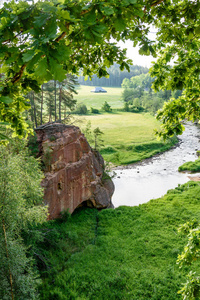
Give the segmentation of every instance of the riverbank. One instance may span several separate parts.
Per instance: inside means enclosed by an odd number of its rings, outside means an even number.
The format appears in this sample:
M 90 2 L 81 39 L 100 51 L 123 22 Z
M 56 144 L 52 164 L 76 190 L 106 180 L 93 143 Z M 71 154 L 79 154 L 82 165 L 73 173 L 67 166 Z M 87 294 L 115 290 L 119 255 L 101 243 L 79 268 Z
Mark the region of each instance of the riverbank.
M 163 197 L 135 207 L 128 207 L 122 206 L 114 210 L 112 209 L 100 211 L 93 209 L 78 209 L 71 217 L 67 216 L 67 220 L 57 220 L 46 223 L 41 229 L 37 229 L 37 235 L 33 234 L 32 251 L 38 254 L 37 259 L 43 282 L 40 289 L 40 299 L 88 299 L 93 299 L 144 300 L 148 299 L 161 300 L 176 300 L 182 298 L 177 292 L 181 289 L 182 283 L 186 281 L 186 275 L 189 271 L 189 267 L 180 270 L 176 263 L 177 257 L 181 252 L 186 242 L 186 237 L 179 235 L 177 230 L 179 226 L 187 221 L 200 218 L 200 183 L 191 182 L 170 191 Z M 40 230 L 44 238 L 37 241 Z M 199 267 L 199 261 L 193 270 Z
M 196 151 L 199 147 L 199 128 L 194 125 L 188 124 L 185 131 L 182 136 L 179 137 L 179 144 L 168 151 L 133 165 L 129 166 L 115 168 L 116 177 L 113 179 L 115 186 L 115 192 L 112 199 L 114 206 L 117 207 L 123 205 L 133 206 L 148 202 L 150 199 L 154 199 L 162 196 L 170 189 L 174 188 L 179 184 L 186 183 L 189 179 L 187 174 L 178 172 L 179 166 L 188 161 L 195 161 L 197 157 Z
M 94 137 L 93 130 L 98 127 L 103 134 L 97 137 L 96 142 L 97 146 L 105 161 L 110 162 L 115 165 L 127 165 L 153 156 L 164 151 L 169 150 L 177 141 L 176 137 L 166 142 L 162 141 L 158 141 L 154 133 L 154 130 L 159 128 L 160 124 L 153 116 L 148 113 L 134 113 L 119 111 L 115 111 L 110 113 L 87 115 L 77 117 L 75 124 L 77 124 L 81 128 L 92 147 L 94 147 Z

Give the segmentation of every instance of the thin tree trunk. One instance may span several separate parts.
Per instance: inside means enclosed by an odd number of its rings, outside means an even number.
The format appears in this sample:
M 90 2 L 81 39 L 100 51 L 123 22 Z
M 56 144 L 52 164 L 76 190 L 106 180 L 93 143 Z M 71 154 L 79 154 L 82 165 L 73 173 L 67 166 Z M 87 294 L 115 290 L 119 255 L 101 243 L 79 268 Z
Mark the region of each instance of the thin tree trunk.
M 62 93 L 62 86 L 60 82 L 59 85 L 59 120 L 61 123 L 61 107 Z
M 56 80 L 54 80 L 54 85 L 55 99 L 55 123 L 57 119 L 56 114 Z
M 33 98 L 30 96 L 32 96 L 30 92 L 29 95 L 31 106 L 31 120 L 34 124 L 34 107 L 33 102 L 31 98 Z
M 3 218 L 2 223 L 4 235 L 5 246 L 7 259 L 8 261 L 9 276 L 9 280 L 11 291 L 11 299 L 14 300 L 13 286 L 13 282 L 12 275 L 9 263 L 9 256 L 8 247 L 7 240 L 6 231 L 4 219 Z
M 33 95 L 33 102 L 34 112 L 35 126 L 37 129 L 37 118 L 36 113 L 35 100 L 35 96 L 34 91 L 32 95 Z
M 42 86 L 42 92 L 41 105 L 41 109 L 40 122 L 42 126 L 43 121 L 43 117 L 42 119 L 43 115 L 43 84 Z

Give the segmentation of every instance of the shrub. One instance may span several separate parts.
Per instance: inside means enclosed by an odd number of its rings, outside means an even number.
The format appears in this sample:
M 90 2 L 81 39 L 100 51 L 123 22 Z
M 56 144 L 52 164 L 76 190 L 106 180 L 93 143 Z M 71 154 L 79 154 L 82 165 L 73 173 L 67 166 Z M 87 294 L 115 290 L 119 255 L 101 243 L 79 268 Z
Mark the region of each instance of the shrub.
M 86 105 L 84 104 L 80 104 L 82 103 L 78 104 L 76 108 L 75 113 L 82 115 L 88 114 L 87 113 L 88 111 Z
M 99 114 L 99 110 L 91 107 L 91 113 L 95 114 Z
M 112 112 L 112 108 L 111 107 L 107 102 L 108 101 L 105 101 L 102 107 L 102 111 L 103 110 L 106 112 Z

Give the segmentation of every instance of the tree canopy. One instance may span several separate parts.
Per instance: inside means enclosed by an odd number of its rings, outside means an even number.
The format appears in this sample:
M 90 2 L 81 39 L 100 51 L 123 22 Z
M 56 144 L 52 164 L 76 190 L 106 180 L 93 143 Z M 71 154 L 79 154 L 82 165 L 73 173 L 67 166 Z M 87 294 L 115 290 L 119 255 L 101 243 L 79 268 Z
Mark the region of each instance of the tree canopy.
M 199 96 L 200 92 L 199 87 L 200 59 L 199 47 L 200 45 L 200 26 L 199 22 L 200 16 L 200 5 L 199 1 L 167 1 L 163 2 L 163 5 L 157 8 L 157 15 L 155 15 L 155 26 L 158 28 L 156 49 L 158 57 L 151 70 L 151 75 L 156 77 L 153 85 L 156 91 L 160 89 L 184 90 L 183 94 L 177 99 L 173 99 L 164 105 L 163 109 L 159 111 L 157 118 L 163 122 L 162 130 L 157 133 L 165 138 L 174 134 L 181 134 L 184 128 L 182 124 L 185 119 L 194 121 L 199 119 L 200 115 L 200 100 Z
M 156 79 L 154 83 L 154 89 L 184 89 L 184 93 L 178 100 L 172 99 L 158 114 L 158 118 L 164 122 L 163 132 L 158 134 L 166 137 L 176 133 L 181 133 L 183 129 L 181 120 L 186 118 L 194 120 L 199 118 L 199 88 L 198 84 L 199 74 L 199 37 L 200 33 L 199 18 L 199 1 L 177 0 L 111 0 L 101 1 L 97 0 L 87 1 L 55 0 L 51 1 L 41 0 L 36 2 L 23 0 L 17 1 L 12 0 L 4 3 L 0 11 L 0 63 L 2 67 L 0 87 L 0 120 L 10 124 L 20 137 L 27 131 L 27 126 L 23 116 L 23 111 L 29 107 L 29 102 L 22 96 L 27 94 L 29 90 L 39 91 L 41 84 L 52 79 L 60 81 L 66 78 L 67 73 L 77 74 L 81 68 L 84 75 L 96 74 L 100 77 L 107 76 L 106 68 L 111 66 L 115 62 L 120 65 L 120 69 L 129 68 L 130 61 L 126 58 L 126 51 L 121 49 L 111 40 L 124 41 L 128 39 L 133 41 L 133 46 L 140 45 L 140 54 L 158 56 L 158 60 L 152 68 L 151 73 Z M 157 28 L 157 37 L 155 42 L 148 39 L 151 24 Z
M 27 109 L 29 104 L 22 96 L 30 90 L 39 91 L 41 84 L 52 79 L 60 81 L 65 79 L 67 73 L 77 73 L 81 68 L 84 75 L 91 75 L 95 73 L 100 77 L 107 75 L 106 68 L 117 62 L 122 70 L 125 68 L 129 69 L 128 64 L 131 61 L 126 59 L 125 54 L 125 50 L 121 50 L 115 43 L 110 42 L 111 38 L 118 40 L 134 39 L 135 43 L 140 42 L 141 46 L 148 47 L 150 42 L 147 37 L 148 30 L 143 23 L 143 19 L 145 15 L 144 10 L 150 11 L 151 3 L 147 3 L 144 7 L 143 1 L 129 0 L 118 1 L 114 0 L 104 1 L 76 1 L 62 0 L 29 2 L 21 0 L 17 2 L 13 0 L 4 4 L 0 11 L 0 62 L 2 66 L 2 79 L 0 89 L 1 94 L 0 101 L 0 116 L 1 120 L 10 123 L 19 136 L 24 134 L 27 128 L 22 115 L 23 111 Z M 150 46 L 150 51 L 154 54 L 153 47 Z

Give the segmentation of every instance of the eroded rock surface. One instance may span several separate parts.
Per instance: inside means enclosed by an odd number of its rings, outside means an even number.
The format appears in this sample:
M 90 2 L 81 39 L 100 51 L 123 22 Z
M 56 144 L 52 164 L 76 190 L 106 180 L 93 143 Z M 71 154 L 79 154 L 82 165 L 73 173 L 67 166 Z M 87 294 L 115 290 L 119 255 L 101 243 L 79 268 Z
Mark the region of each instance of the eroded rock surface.
M 39 147 L 40 155 L 45 164 L 45 178 L 42 183 L 44 190 L 44 199 L 49 207 L 50 219 L 59 217 L 61 212 L 67 210 L 71 213 L 78 207 L 83 204 L 98 208 L 107 208 L 112 207 L 111 197 L 114 191 L 114 183 L 104 175 L 104 162 L 102 156 L 97 152 L 91 149 L 84 135 L 83 135 L 78 127 L 55 123 L 40 126 L 36 130 Z

